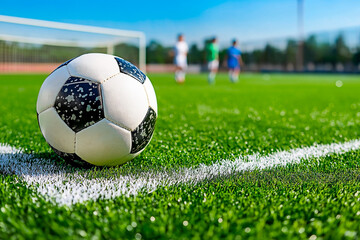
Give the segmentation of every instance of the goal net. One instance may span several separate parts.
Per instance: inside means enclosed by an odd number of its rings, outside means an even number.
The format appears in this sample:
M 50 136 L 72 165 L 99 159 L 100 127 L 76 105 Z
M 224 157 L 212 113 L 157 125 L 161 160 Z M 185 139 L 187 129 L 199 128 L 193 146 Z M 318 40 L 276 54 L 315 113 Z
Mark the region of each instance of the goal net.
M 61 63 L 80 55 L 86 53 L 94 52 L 111 54 L 119 56 L 131 62 L 136 65 L 143 71 L 145 71 L 145 54 L 146 50 L 145 35 L 141 32 L 98 27 L 47 21 L 6 16 L 0 15 L 0 73 L 23 72 L 50 72 Z

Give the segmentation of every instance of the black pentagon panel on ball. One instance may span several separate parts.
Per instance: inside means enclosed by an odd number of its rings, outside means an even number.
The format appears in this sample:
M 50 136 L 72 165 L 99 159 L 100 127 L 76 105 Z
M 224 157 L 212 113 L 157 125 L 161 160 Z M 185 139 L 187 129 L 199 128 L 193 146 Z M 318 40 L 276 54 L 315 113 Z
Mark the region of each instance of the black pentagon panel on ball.
M 123 59 L 116 57 L 115 58 L 119 66 L 121 72 L 130 76 L 137 80 L 141 83 L 143 84 L 146 79 L 146 75 L 136 67 L 136 66 L 129 62 Z
M 67 162 L 72 165 L 82 167 L 88 168 L 93 166 L 93 165 L 81 159 L 77 154 L 73 153 L 67 153 L 60 151 L 56 149 L 50 145 L 54 152 Z
M 134 130 L 131 133 L 132 140 L 132 144 L 131 153 L 136 153 L 143 149 L 149 142 L 150 141 L 154 131 L 156 119 L 156 115 L 155 111 L 151 108 L 149 108 L 147 113 L 145 117 L 138 127 Z
M 70 77 L 65 83 L 56 98 L 54 106 L 61 119 L 70 127 L 73 131 L 78 132 L 85 128 L 90 126 L 103 119 L 104 117 L 104 110 L 103 112 L 101 93 L 100 84 L 78 77 Z

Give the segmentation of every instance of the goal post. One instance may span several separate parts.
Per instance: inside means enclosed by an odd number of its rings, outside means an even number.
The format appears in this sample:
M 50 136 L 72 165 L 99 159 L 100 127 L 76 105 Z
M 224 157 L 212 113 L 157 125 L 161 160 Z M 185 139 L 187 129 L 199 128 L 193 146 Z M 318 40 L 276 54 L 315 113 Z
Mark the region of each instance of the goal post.
M 0 72 L 16 70 L 16 66 L 33 64 L 60 63 L 84 53 L 93 52 L 99 52 L 117 55 L 126 59 L 138 66 L 144 73 L 146 69 L 146 45 L 145 34 L 142 32 L 92 26 L 31 19 L 0 15 Z

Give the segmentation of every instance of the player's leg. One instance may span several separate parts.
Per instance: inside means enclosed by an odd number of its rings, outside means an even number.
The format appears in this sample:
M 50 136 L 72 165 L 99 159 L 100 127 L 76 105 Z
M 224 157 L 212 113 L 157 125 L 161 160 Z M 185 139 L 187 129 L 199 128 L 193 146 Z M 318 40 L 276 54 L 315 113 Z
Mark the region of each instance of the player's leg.
M 232 83 L 233 79 L 233 68 L 229 68 L 228 74 L 229 78 L 229 79 Z
M 215 60 L 214 66 L 214 70 L 215 76 L 217 74 L 219 66 L 219 60 Z
M 184 83 L 185 81 L 185 72 L 183 68 L 179 68 L 179 70 L 177 72 L 176 82 L 180 84 Z
M 186 73 L 183 67 L 179 73 L 179 77 L 178 82 L 179 83 L 181 84 L 185 82 L 185 79 Z
M 230 78 L 231 82 L 236 83 L 234 82 L 238 82 L 238 77 L 240 72 L 240 68 L 238 67 L 234 68 L 233 67 Z
M 185 60 L 182 65 L 182 72 L 181 73 L 182 83 L 186 82 L 185 81 L 187 68 L 187 61 Z
M 209 62 L 209 69 L 210 71 L 208 77 L 208 83 L 210 84 L 214 84 L 215 82 L 215 78 L 217 73 L 218 67 L 218 61 L 216 60 L 214 60 Z
M 208 77 L 208 83 L 210 84 L 214 84 L 215 83 L 215 79 L 216 73 L 214 71 L 210 71 Z
M 230 61 L 232 62 L 228 62 L 229 72 L 229 77 L 230 81 L 234 83 L 238 81 L 238 77 L 240 70 L 240 66 L 238 62 Z
M 177 65 L 176 64 L 175 71 L 175 81 L 178 82 L 180 80 L 181 76 L 181 68 Z
M 180 80 L 181 78 L 180 83 L 184 83 L 185 82 L 187 67 L 187 62 L 185 59 L 182 63 L 181 67 Z
M 209 61 L 208 64 L 208 68 L 209 72 L 208 77 L 208 82 L 209 84 L 213 84 L 214 82 L 213 67 L 213 61 Z
M 177 63 L 175 75 L 175 78 L 176 82 L 181 84 L 185 82 L 186 71 L 187 65 L 186 60 L 180 61 L 182 60 L 178 60 Z
M 239 78 L 240 68 L 239 66 L 238 68 L 234 69 L 233 76 L 233 80 L 234 82 L 238 82 Z
M 179 71 L 182 69 L 180 69 L 178 57 L 177 56 L 174 58 L 175 72 L 175 81 L 178 82 L 179 76 Z

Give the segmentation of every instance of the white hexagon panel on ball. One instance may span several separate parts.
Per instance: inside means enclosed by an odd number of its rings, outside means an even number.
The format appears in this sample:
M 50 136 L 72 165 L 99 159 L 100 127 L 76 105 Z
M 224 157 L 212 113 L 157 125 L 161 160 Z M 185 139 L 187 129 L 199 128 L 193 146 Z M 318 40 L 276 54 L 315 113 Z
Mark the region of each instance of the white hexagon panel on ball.
M 68 69 L 71 76 L 81 77 L 90 80 L 100 83 L 113 76 L 120 72 L 118 64 L 114 60 L 114 56 L 106 54 L 98 53 L 88 53 L 90 54 L 85 54 L 78 57 L 72 60 L 67 66 Z
M 57 149 L 59 151 L 67 153 L 74 153 L 75 141 L 75 132 L 67 126 L 61 118 L 53 107 L 51 107 L 38 115 L 39 124 L 41 131 L 49 145 L 53 148 Z
M 101 84 L 102 93 L 103 99 L 104 113 L 106 118 L 120 126 L 125 128 L 129 130 L 133 130 L 141 123 L 145 116 L 148 110 L 149 106 L 146 93 L 144 88 L 140 82 L 136 80 L 132 77 L 128 75 L 122 73 L 108 80 Z
M 105 119 L 81 131 L 76 134 L 76 144 L 75 151 L 78 156 L 82 159 L 86 159 L 86 161 L 94 165 L 103 166 L 112 166 L 121 164 L 125 163 L 129 159 L 126 157 L 130 154 L 131 144 L 131 136 L 129 131 L 118 126 Z

